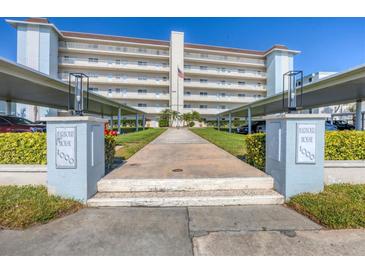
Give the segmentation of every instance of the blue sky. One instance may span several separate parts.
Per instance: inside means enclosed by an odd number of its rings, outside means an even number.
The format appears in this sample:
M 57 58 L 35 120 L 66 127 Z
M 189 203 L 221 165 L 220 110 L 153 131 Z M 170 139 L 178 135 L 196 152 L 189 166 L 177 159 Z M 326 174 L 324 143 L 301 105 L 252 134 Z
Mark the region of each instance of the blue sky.
M 365 64 L 365 18 L 49 18 L 60 30 L 64 30 L 147 38 L 168 40 L 170 31 L 173 30 L 185 32 L 185 42 L 249 49 L 266 50 L 274 44 L 284 44 L 291 49 L 300 50 L 301 54 L 296 56 L 295 63 L 295 69 L 303 70 L 305 74 L 317 71 L 342 71 L 361 64 Z M 16 61 L 16 31 L 7 24 L 0 17 L 0 56 Z

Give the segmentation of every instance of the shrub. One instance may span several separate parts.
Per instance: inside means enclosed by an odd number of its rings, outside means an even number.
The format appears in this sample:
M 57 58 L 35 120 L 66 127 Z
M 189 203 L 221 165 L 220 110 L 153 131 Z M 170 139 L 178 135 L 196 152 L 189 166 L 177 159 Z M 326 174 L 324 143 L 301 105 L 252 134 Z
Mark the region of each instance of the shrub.
M 255 134 L 247 135 L 245 140 L 246 144 L 246 161 L 251 165 L 261 170 L 265 170 L 265 134 L 263 133 L 259 133 Z
M 46 133 L 2 133 L 0 136 L 0 164 L 47 164 L 47 156 Z
M 169 127 L 169 121 L 166 119 L 160 119 L 159 122 L 159 127 Z
M 196 122 L 192 121 L 190 122 L 189 122 L 188 126 L 190 127 L 194 127 L 195 123 Z
M 116 141 L 114 136 L 112 135 L 105 135 L 105 167 L 106 171 L 110 170 L 112 166 L 114 160 L 115 152 Z
M 325 142 L 326 142 L 325 149 L 325 160 L 365 160 L 365 131 L 338 131 L 336 132 L 327 132 Z

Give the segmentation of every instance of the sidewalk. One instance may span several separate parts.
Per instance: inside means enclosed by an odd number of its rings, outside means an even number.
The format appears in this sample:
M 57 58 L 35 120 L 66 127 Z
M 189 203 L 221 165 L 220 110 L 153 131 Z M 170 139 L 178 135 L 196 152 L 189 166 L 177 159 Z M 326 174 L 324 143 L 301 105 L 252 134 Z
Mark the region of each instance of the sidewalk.
M 75 214 L 44 225 L 33 227 L 23 231 L 0 230 L 0 255 L 365 255 L 365 230 L 350 230 L 334 231 L 322 230 L 320 226 L 294 211 L 283 206 L 243 206 L 221 207 L 171 208 L 86 208 Z

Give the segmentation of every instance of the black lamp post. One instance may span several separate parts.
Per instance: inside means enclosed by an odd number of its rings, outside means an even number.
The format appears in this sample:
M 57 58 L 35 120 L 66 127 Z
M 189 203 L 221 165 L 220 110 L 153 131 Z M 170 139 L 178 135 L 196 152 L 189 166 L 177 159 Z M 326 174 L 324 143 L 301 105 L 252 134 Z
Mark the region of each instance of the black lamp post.
M 88 110 L 89 104 L 89 78 L 86 74 L 82 73 L 70 73 L 69 76 L 69 88 L 68 105 L 68 109 L 74 111 L 76 115 L 82 116 L 84 112 L 84 110 Z M 86 107 L 85 109 L 84 103 L 85 93 L 86 91 Z M 74 90 L 74 93 L 72 94 L 72 90 Z M 74 95 L 73 99 L 72 101 L 72 97 Z
M 283 74 L 283 110 L 288 112 L 288 113 L 302 109 L 303 95 L 302 97 L 303 89 L 303 72 L 301 71 L 288 71 L 287 73 Z M 288 94 L 287 101 L 287 106 L 285 106 L 285 98 L 284 93 L 287 89 Z M 300 99 L 298 102 L 297 97 L 298 93 L 300 93 Z

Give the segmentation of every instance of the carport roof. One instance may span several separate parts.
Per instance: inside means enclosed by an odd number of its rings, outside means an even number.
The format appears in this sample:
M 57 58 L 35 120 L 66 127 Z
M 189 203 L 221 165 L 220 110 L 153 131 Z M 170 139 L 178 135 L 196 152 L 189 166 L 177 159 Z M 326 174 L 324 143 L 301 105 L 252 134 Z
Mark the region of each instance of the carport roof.
M 303 86 L 303 108 L 306 109 L 353 102 L 361 99 L 365 99 L 365 65 L 362 65 L 344 72 L 338 73 L 324 78 L 316 82 Z M 230 113 L 234 116 L 243 117 L 247 117 L 249 107 L 251 111 L 252 116 L 261 116 L 283 112 L 282 103 L 283 94 L 279 92 L 279 94 L 239 107 L 219 113 L 222 117 Z M 284 94 L 284 104 L 287 105 L 287 91 Z M 300 100 L 300 95 L 297 99 Z
M 8 100 L 15 102 L 35 105 L 67 110 L 68 106 L 68 97 L 69 89 L 68 84 L 58 79 L 49 76 L 27 67 L 0 57 L 0 100 Z M 122 115 L 143 114 L 144 112 L 128 106 L 94 93 L 89 93 L 89 113 L 109 115 L 118 115 L 118 110 L 120 107 Z

